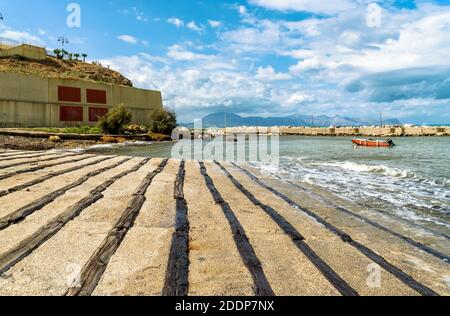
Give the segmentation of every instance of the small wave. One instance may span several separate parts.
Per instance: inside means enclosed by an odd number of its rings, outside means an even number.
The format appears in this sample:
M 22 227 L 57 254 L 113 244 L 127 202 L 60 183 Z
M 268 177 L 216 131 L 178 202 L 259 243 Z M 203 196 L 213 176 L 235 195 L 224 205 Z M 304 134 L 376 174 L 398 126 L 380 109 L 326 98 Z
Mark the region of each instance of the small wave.
M 89 151 L 90 150 L 103 150 L 117 148 L 124 147 L 139 146 L 141 147 L 146 146 L 150 146 L 154 144 L 153 142 L 139 141 L 126 141 L 126 142 L 114 144 L 100 144 L 91 146 L 84 149 L 85 150 Z
M 118 146 L 115 144 L 98 144 L 100 145 L 95 145 L 85 148 L 86 151 L 93 150 L 98 150 L 111 149 Z
M 266 174 L 275 174 L 279 173 L 280 170 L 279 165 L 275 164 L 259 164 L 260 171 Z
M 309 159 L 308 157 L 299 156 L 295 157 L 289 156 L 283 156 L 279 158 L 282 160 L 290 161 L 297 162 L 295 161 L 301 162 L 305 161 Z
M 304 182 L 308 184 L 312 185 L 316 184 L 316 181 L 314 181 L 314 177 L 310 175 L 306 175 L 302 180 Z
M 315 164 L 318 165 L 332 167 L 337 167 L 349 171 L 362 172 L 378 174 L 399 178 L 415 178 L 416 176 L 415 174 L 406 170 L 399 169 L 381 165 L 377 166 L 361 164 L 353 162 L 347 161 L 345 162 L 327 163 Z
M 118 145 L 127 146 L 148 146 L 153 145 L 153 142 L 141 141 L 135 141 L 131 142 L 125 142 L 121 144 Z
M 67 149 L 68 152 L 76 153 L 80 154 L 85 152 L 87 149 L 88 148 L 78 147 L 77 148 L 71 149 Z

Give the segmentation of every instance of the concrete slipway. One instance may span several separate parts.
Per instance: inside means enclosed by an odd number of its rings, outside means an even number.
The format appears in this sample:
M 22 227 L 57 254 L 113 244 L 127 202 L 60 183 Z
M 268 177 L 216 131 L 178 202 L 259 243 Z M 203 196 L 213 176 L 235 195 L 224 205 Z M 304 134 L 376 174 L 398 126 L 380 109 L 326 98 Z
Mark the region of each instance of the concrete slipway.
M 263 295 L 449 295 L 449 236 L 424 229 L 418 235 L 417 230 L 384 214 L 369 212 L 349 202 L 333 198 L 331 202 L 327 192 L 266 176 L 250 165 L 238 165 L 227 163 L 185 161 L 96 155 L 70 152 L 20 152 L 1 150 L 0 155 L 0 295 Z

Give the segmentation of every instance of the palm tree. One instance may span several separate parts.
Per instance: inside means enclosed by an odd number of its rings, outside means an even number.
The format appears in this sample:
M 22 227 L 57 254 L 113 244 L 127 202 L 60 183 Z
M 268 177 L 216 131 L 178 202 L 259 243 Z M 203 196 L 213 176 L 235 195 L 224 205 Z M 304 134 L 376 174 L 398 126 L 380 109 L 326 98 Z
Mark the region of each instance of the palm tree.
M 85 62 L 88 55 L 85 53 L 82 54 L 83 60 L 83 62 Z
M 63 58 L 62 51 L 61 49 L 54 49 L 54 51 L 53 51 L 58 59 L 62 59 Z
M 80 56 L 80 54 L 76 53 L 72 56 L 74 56 L 76 61 L 78 61 L 78 60 Z
M 67 56 L 65 55 L 69 56 L 69 54 L 66 50 L 62 49 L 61 54 L 62 54 L 62 58 L 63 60 L 64 56 Z

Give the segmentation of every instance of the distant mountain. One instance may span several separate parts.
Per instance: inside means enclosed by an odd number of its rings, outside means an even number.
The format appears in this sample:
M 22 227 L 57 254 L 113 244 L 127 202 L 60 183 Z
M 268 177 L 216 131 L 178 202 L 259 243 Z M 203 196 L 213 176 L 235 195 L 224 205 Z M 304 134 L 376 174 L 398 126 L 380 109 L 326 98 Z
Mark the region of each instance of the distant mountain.
M 203 118 L 203 128 L 224 128 L 226 123 L 226 127 L 251 126 L 269 127 L 274 126 L 313 126 L 313 120 L 312 116 L 302 115 L 295 115 L 284 117 L 270 117 L 266 118 L 260 117 L 244 117 L 231 113 L 218 112 L 209 115 Z M 318 116 L 314 118 L 314 126 L 326 127 L 331 126 L 365 126 L 378 125 L 380 124 L 379 120 L 375 120 L 343 117 L 341 116 L 328 117 L 330 116 Z M 401 125 L 400 121 L 396 119 L 388 119 L 383 121 L 385 125 Z M 195 125 L 192 123 L 181 125 L 191 128 Z

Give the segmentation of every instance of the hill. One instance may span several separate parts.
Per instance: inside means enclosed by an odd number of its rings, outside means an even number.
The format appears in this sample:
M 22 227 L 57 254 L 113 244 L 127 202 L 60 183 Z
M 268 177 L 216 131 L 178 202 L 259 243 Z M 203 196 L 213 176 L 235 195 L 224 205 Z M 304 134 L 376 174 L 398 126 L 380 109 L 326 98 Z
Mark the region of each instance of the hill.
M 80 80 L 102 83 L 114 84 L 124 86 L 132 86 L 132 82 L 121 74 L 120 73 L 97 64 L 86 63 L 81 61 L 60 60 L 54 57 L 49 56 L 47 59 L 42 61 L 29 59 L 18 56 L 12 57 L 0 57 L 0 72 L 9 72 L 36 75 L 52 78 L 56 78 Z
M 250 126 L 259 126 L 263 127 L 280 126 L 312 126 L 313 124 L 312 116 L 302 115 L 295 115 L 283 117 L 270 117 L 266 118 L 260 117 L 244 117 L 231 113 L 218 112 L 209 115 L 203 118 L 203 127 L 208 128 L 212 127 L 221 128 L 225 127 L 225 123 L 227 127 Z M 378 125 L 380 124 L 379 120 L 355 118 L 351 118 L 339 116 L 330 117 L 328 116 L 319 116 L 314 118 L 314 126 L 326 127 L 331 126 L 367 126 Z M 396 119 L 388 119 L 384 121 L 384 125 L 401 125 L 400 121 Z M 189 127 L 193 127 L 193 123 L 183 124 L 183 125 Z

